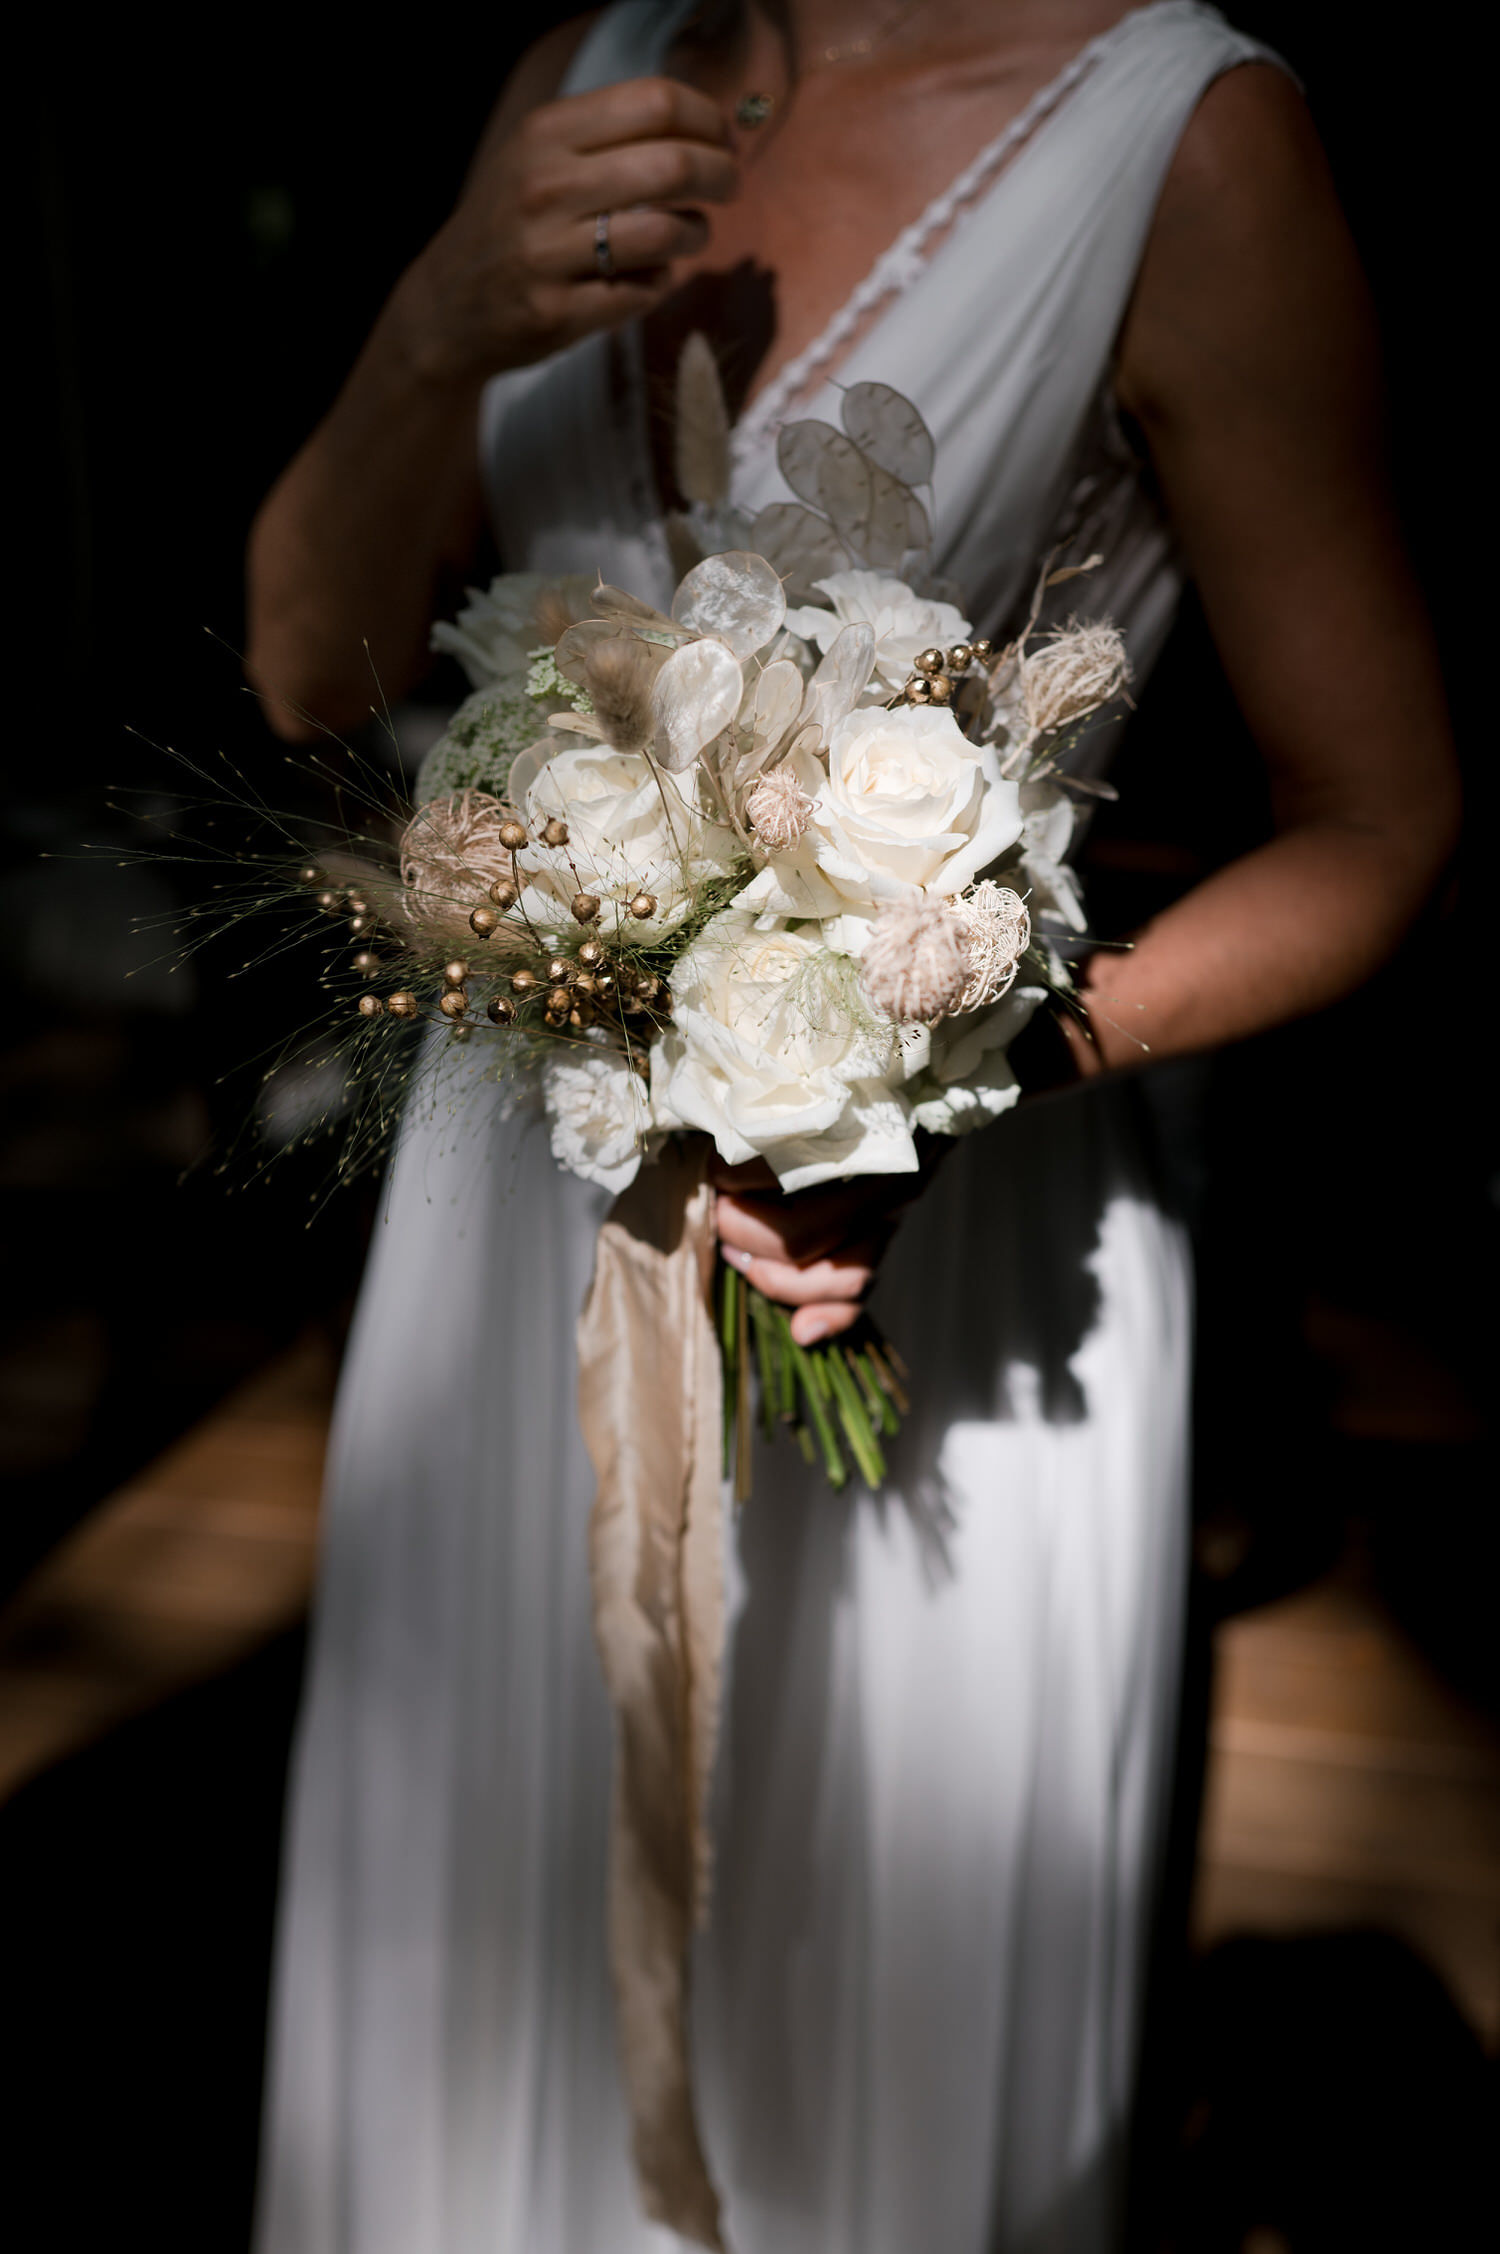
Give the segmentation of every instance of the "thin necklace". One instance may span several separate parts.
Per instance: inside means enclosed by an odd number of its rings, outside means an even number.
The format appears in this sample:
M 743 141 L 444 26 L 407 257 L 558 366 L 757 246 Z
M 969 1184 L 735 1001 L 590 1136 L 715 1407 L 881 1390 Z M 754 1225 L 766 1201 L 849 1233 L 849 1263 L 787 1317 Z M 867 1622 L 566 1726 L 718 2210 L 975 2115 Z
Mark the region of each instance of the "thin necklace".
M 843 62 L 863 59 L 885 44 L 910 21 L 931 4 L 931 0 L 910 0 L 908 4 L 872 33 L 820 48 L 804 68 L 803 75 L 812 70 L 834 67 Z M 764 123 L 775 108 L 778 97 L 757 91 L 749 91 L 738 101 L 734 112 L 735 122 L 744 128 L 752 129 Z

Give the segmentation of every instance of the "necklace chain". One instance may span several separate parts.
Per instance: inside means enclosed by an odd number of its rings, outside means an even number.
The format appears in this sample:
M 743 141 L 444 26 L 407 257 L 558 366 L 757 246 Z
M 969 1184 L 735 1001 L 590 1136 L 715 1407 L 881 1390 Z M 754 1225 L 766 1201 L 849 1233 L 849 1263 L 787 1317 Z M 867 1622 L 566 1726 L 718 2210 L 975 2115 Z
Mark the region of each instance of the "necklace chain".
M 908 4 L 873 32 L 841 43 L 825 45 L 811 58 L 811 68 L 829 68 L 846 61 L 862 60 L 887 43 L 902 28 L 931 4 L 931 0 L 908 0 Z M 739 126 L 752 129 L 763 123 L 776 107 L 779 97 L 756 91 L 748 91 L 735 106 L 734 117 Z

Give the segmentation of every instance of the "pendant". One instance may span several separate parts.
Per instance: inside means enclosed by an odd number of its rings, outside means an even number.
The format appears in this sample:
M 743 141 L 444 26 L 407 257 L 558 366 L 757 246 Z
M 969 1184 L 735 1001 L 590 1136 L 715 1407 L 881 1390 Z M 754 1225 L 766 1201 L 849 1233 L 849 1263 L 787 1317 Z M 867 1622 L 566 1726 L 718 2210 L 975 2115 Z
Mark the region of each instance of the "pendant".
M 774 106 L 774 96 L 752 91 L 744 95 L 737 103 L 734 112 L 735 122 L 743 128 L 752 129 L 762 124 L 771 113 Z

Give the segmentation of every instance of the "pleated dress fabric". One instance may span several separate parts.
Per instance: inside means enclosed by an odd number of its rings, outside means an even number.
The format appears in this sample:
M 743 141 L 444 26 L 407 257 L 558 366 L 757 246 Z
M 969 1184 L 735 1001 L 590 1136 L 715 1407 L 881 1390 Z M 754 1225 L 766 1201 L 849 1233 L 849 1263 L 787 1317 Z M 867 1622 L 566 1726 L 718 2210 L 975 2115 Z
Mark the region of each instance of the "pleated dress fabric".
M 758 1448 L 753 1501 L 724 1524 L 731 1603 L 725 1726 L 716 1793 L 717 1897 L 695 1964 L 695 2049 L 706 2136 L 734 2254 L 1103 2254 L 1117 2243 L 1124 2141 L 1142 2020 L 1147 1936 L 1164 1830 L 1184 1598 L 1190 1285 L 1183 1232 L 1160 1201 L 1129 1088 L 1102 1088 L 1028 1108 L 963 1141 L 894 1242 L 874 1305 L 910 1367 L 914 1408 L 883 1492 L 831 1495 L 785 1441 Z M 456 1054 L 440 1100 L 413 1108 L 390 1175 L 337 1404 L 309 1679 L 295 1756 L 272 2020 L 257 2254 L 675 2254 L 683 2242 L 639 2218 L 616 2064 L 603 1923 L 612 1730 L 591 1639 L 585 1540 L 593 1486 L 574 1415 L 574 1331 L 605 1196 L 556 1168 L 534 1103 L 509 1107 L 472 1048 Z M 1106 554 L 1079 607 L 1121 623 L 1142 679 L 1168 628 L 1180 581 L 1169 538 L 1109 409 L 1108 365 L 1163 177 L 1195 103 L 1223 70 L 1264 55 L 1208 9 L 1174 0 L 1135 12 L 1084 53 L 1030 122 L 908 236 L 849 344 L 771 408 L 837 418 L 838 382 L 885 380 L 915 399 L 937 438 L 937 567 L 965 587 L 976 629 L 1001 632 L 1057 540 Z M 482 407 L 482 466 L 507 567 L 588 571 L 661 601 L 672 582 L 646 451 L 637 341 L 627 331 L 494 382 Z M 655 69 L 682 8 L 639 1 L 603 15 L 574 63 L 573 89 Z M 750 413 L 740 432 L 734 496 L 751 509 L 787 496 L 774 464 L 775 415 Z

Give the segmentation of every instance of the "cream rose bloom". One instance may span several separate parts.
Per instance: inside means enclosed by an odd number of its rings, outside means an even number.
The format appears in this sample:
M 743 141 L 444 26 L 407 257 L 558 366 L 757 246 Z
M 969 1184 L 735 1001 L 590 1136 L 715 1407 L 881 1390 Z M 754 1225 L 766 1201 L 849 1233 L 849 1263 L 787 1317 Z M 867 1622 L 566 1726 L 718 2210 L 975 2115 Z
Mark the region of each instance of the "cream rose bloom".
M 900 706 L 894 710 L 856 710 L 836 725 L 830 738 L 826 773 L 812 753 L 792 754 L 796 778 L 814 801 L 806 830 L 791 854 L 774 856 L 741 896 L 742 906 L 783 916 L 845 918 L 831 943 L 858 953 L 858 929 L 846 919 L 868 918 L 882 903 L 956 895 L 1015 843 L 1023 827 L 1018 786 L 1002 778 L 994 748 L 968 741 L 947 709 Z
M 697 1128 L 711 1135 L 723 1159 L 734 1165 L 763 1156 L 787 1191 L 853 1175 L 913 1172 L 918 1166 L 908 1105 L 897 1084 L 906 1074 L 895 1027 L 875 1027 L 859 1003 L 848 966 L 827 951 L 819 934 L 757 929 L 752 918 L 731 913 L 715 922 L 686 952 L 672 973 L 673 1020 L 652 1049 L 652 1111 L 658 1129 Z
M 580 888 L 608 902 L 622 903 L 643 892 L 658 900 L 656 915 L 630 927 L 643 940 L 672 928 L 692 906 L 694 888 L 710 877 L 727 874 L 741 850 L 731 831 L 704 811 L 700 771 L 695 769 L 679 777 L 657 773 L 644 755 L 590 744 L 556 752 L 525 791 L 524 813 L 534 841 L 547 819 L 560 818 L 568 825 L 568 844 L 554 849 L 533 841 L 517 856 L 526 884 L 522 900 L 529 921 L 549 929 L 575 930 L 570 905 Z
M 918 596 L 899 578 L 867 570 L 849 570 L 815 582 L 833 607 L 807 606 L 787 610 L 784 625 L 825 653 L 844 626 L 855 623 L 870 623 L 876 637 L 875 672 L 870 691 L 887 696 L 902 688 L 914 669 L 916 654 L 931 646 L 946 648 L 971 637 L 972 626 L 952 604 Z
M 543 1071 L 543 1097 L 550 1128 L 552 1153 L 561 1166 L 615 1194 L 627 1187 L 637 1172 L 650 1122 L 650 1109 L 644 1084 L 620 1052 L 610 1047 L 579 1044 L 548 1058 Z

